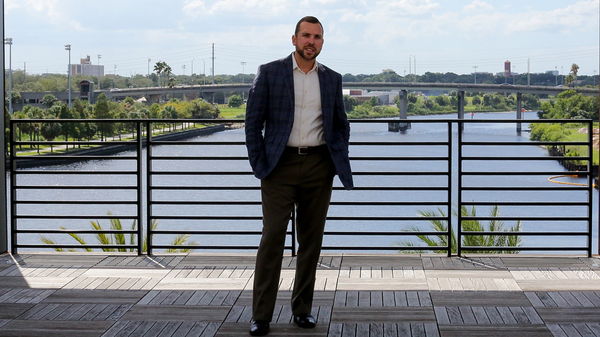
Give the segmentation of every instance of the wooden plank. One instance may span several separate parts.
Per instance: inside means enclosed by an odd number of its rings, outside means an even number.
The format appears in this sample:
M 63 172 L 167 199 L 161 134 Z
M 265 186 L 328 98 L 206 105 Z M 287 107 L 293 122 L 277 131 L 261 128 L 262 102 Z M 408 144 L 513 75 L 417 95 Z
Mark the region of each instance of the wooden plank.
M 86 322 L 52 321 L 28 321 L 14 320 L 2 327 L 1 335 L 8 336 L 42 336 L 46 337 L 61 336 L 101 336 L 114 322 Z
M 217 321 L 222 322 L 226 317 L 230 309 L 229 307 L 223 306 L 158 306 L 149 305 L 145 306 L 135 306 L 126 313 L 122 318 L 126 320 L 142 320 L 165 321 L 208 321 L 212 322 Z
M 552 333 L 545 326 L 535 325 L 440 325 L 439 328 L 440 335 L 446 337 L 479 337 L 483 336 L 490 337 L 504 337 L 508 336 L 529 337 L 553 337 Z
M 491 323 L 483 307 L 476 306 L 478 307 L 473 307 L 471 308 L 476 321 L 476 324 L 491 324 Z
M 336 323 L 341 322 L 341 323 L 352 322 L 356 323 L 361 322 L 379 322 L 383 323 L 388 322 L 413 322 L 417 323 L 430 322 L 436 321 L 433 308 L 427 307 L 334 307 L 333 309 L 331 321 Z

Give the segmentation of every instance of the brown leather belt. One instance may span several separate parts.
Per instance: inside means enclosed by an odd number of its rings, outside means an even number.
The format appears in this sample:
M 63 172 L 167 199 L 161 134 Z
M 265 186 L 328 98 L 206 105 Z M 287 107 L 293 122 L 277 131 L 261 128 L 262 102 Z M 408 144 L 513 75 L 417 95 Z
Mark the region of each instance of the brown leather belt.
M 329 152 L 326 145 L 319 145 L 321 146 L 305 147 L 291 147 L 287 146 L 285 149 L 285 152 L 296 153 L 294 154 L 303 155 L 323 153 Z

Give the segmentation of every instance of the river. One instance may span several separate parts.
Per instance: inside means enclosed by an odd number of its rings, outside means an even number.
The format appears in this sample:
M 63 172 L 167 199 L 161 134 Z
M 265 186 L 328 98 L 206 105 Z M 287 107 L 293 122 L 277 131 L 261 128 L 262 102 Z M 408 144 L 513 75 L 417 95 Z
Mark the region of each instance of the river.
M 412 128 L 404 132 L 396 133 L 387 131 L 387 123 L 352 123 L 351 140 L 375 142 L 395 141 L 410 142 L 447 141 L 447 123 L 412 123 Z M 96 191 L 83 193 L 71 190 L 50 191 L 36 190 L 22 190 L 18 198 L 38 200 L 135 200 L 135 192 Z M 377 191 L 353 191 L 335 190 L 333 196 L 333 201 L 382 201 L 443 200 L 439 193 L 427 192 Z M 466 125 L 463 135 L 465 141 L 511 141 L 528 142 L 529 133 L 516 134 L 514 124 L 478 124 Z M 135 215 L 135 206 L 98 205 L 66 205 L 18 206 L 27 209 L 27 214 L 87 214 L 104 215 L 108 212 L 124 215 Z M 113 184 L 135 185 L 135 177 L 97 176 L 25 175 L 20 185 L 34 184 L 55 185 L 101 185 L 109 178 Z M 554 193 L 529 191 L 525 196 L 514 192 L 464 192 L 463 200 L 509 201 L 517 198 L 539 201 L 573 200 L 584 201 L 583 192 L 568 192 Z M 154 185 L 174 186 L 219 185 L 258 186 L 258 180 L 251 176 L 205 176 L 154 177 Z M 154 191 L 154 198 L 158 200 L 259 200 L 259 191 Z M 420 210 L 436 210 L 435 206 L 428 207 L 404 206 L 343 206 L 335 205 L 330 208 L 329 216 L 416 216 Z M 153 206 L 154 214 L 195 215 L 260 215 L 260 206 L 184 206 Z M 414 227 L 429 231 L 428 222 L 402 221 L 328 221 L 326 231 L 397 231 Z M 380 176 L 355 176 L 355 186 L 445 186 L 448 178 L 425 176 L 384 177 Z M 182 221 L 160 220 L 159 229 L 256 230 L 260 230 L 260 221 Z M 361 161 L 352 163 L 354 171 L 378 170 L 411 171 L 442 171 L 448 169 L 444 162 L 409 161 L 405 162 L 376 162 Z M 155 170 L 167 169 L 173 171 L 250 170 L 247 162 L 219 161 L 215 162 L 181 161 L 160 161 L 155 164 Z M 158 146 L 153 151 L 154 155 L 225 155 L 246 156 L 245 146 L 176 146 Z M 351 146 L 350 156 L 382 156 L 394 151 L 409 156 L 444 156 L 445 147 L 393 147 Z M 585 216 L 586 207 L 525 207 L 503 206 L 500 211 L 504 216 L 547 216 Z M 378 236 L 360 236 L 326 236 L 324 246 L 394 246 L 407 239 Z M 40 168 L 46 170 L 135 170 L 133 162 L 111 160 L 107 161 L 92 161 L 70 165 Z M 586 223 L 536 222 L 522 222 L 523 231 L 586 231 Z M 257 245 L 259 236 L 219 236 L 201 237 L 197 236 L 190 239 L 195 242 L 225 245 Z M 582 247 L 585 243 L 586 237 L 524 237 L 524 246 L 576 245 Z M 89 229 L 89 220 L 64 220 L 52 222 L 22 219 L 18 228 L 65 227 L 71 229 Z M 545 176 L 525 176 L 495 178 L 492 184 L 498 186 L 552 186 Z M 566 171 L 556 160 L 510 162 L 511 168 L 518 171 Z M 244 141 L 244 129 L 235 129 L 190 140 L 231 141 Z M 465 170 L 490 171 L 506 169 L 508 163 L 494 162 L 475 162 L 465 166 Z M 593 252 L 597 252 L 598 222 L 598 191 L 594 190 L 593 224 L 594 228 Z M 521 147 L 518 156 L 549 156 L 544 148 L 532 145 Z M 475 113 L 474 119 L 515 119 L 513 113 Z M 19 242 L 25 244 L 40 244 L 39 235 L 19 235 Z M 465 180 L 466 185 L 490 184 L 489 177 L 476 176 Z M 514 147 L 495 147 L 497 156 L 515 156 Z M 413 117 L 410 119 L 454 119 L 456 115 L 442 116 Z M 453 178 L 453 204 L 457 199 L 457 179 Z M 70 238 L 48 235 L 60 242 L 73 243 Z M 487 215 L 488 207 L 477 207 L 478 215 Z M 537 119 L 536 113 L 526 112 L 524 119 Z M 465 155 L 479 155 L 477 151 L 465 148 Z M 171 238 L 156 238 L 159 243 L 168 243 Z M 568 181 L 585 183 L 585 179 L 571 179 Z M 101 221 L 104 227 L 108 228 L 108 220 Z M 124 225 L 129 228 L 132 221 L 126 220 Z M 94 238 L 88 237 L 89 243 L 95 243 Z M 458 162 L 453 159 L 454 171 Z M 336 178 L 335 186 L 342 186 Z M 506 227 L 515 225 L 507 221 Z M 122 152 L 121 156 L 134 154 Z

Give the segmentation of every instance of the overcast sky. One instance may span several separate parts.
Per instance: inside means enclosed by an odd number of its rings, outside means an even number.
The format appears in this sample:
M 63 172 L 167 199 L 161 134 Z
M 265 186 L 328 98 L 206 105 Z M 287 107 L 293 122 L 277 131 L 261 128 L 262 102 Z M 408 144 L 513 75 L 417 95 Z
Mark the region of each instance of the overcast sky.
M 72 44 L 71 63 L 79 63 L 80 58 L 90 54 L 93 64 L 98 64 L 98 54 L 102 55 L 99 63 L 105 66 L 105 72 L 127 76 L 148 73 L 148 58 L 152 59 L 150 69 L 158 60 L 167 62 L 177 74 L 210 73 L 212 44 L 214 43 L 215 74 L 255 73 L 259 65 L 288 55 L 293 49 L 291 38 L 296 22 L 305 15 L 315 15 L 323 22 L 325 43 L 318 61 L 343 74 L 378 74 L 384 69 L 391 69 L 402 75 L 415 69 L 408 61 L 416 59 L 416 73 L 439 72 L 472 73 L 477 65 L 477 72 L 503 72 L 504 61 L 510 60 L 518 73 L 526 73 L 529 58 L 531 73 L 557 69 L 567 74 L 572 63 L 580 65 L 580 74 L 591 75 L 599 70 L 599 0 L 294 0 L 5 0 L 5 37 L 13 37 L 12 56 L 12 69 L 23 69 L 25 62 L 27 73 L 67 73 L 68 54 L 63 45 Z M 8 69 L 8 47 L 6 47 L 6 64 Z

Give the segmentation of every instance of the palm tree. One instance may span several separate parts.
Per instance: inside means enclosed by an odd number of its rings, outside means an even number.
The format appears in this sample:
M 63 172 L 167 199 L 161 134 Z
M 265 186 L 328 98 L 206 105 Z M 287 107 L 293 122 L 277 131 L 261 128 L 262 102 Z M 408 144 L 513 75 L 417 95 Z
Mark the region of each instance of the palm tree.
M 95 236 L 98 242 L 103 245 L 135 245 L 135 240 L 136 234 L 130 234 L 128 239 L 125 234 L 115 233 L 110 234 L 100 233 L 103 229 L 99 221 L 90 221 L 91 227 L 100 232 L 95 234 Z M 179 234 L 171 243 L 171 245 L 183 246 L 188 245 L 196 245 L 196 242 L 192 242 L 186 243 L 190 236 L 189 234 Z M 123 230 L 122 222 L 118 219 L 110 219 L 110 224 L 111 230 Z M 128 248 L 102 248 L 102 251 L 107 252 L 131 252 L 135 251 L 135 248 L 126 249 Z M 87 244 L 84 238 L 75 233 L 67 233 L 78 242 L 83 245 Z M 191 251 L 190 247 L 180 249 L 168 249 L 166 253 L 186 253 Z M 56 243 L 47 237 L 41 235 L 40 240 L 45 243 L 54 245 Z M 148 251 L 147 242 L 147 237 L 144 237 L 142 248 L 143 253 Z M 154 219 L 151 226 L 153 231 L 158 228 L 158 222 Z M 131 230 L 136 230 L 137 226 L 136 220 L 134 220 L 131 227 Z M 60 253 L 65 251 L 61 248 L 53 248 Z M 92 249 L 88 248 L 83 248 L 85 251 L 92 252 Z M 70 252 L 75 252 L 75 249 L 69 249 Z M 63 226 L 59 228 L 66 230 Z M 108 215 L 112 215 L 109 211 Z
M 480 251 L 473 251 L 473 253 L 496 254 L 501 253 L 501 251 L 493 250 L 485 250 L 485 247 L 518 247 L 522 246 L 522 237 L 518 235 L 468 235 L 462 237 L 462 246 L 474 246 L 484 248 Z M 477 220 L 469 220 L 468 217 L 476 217 L 476 210 L 474 206 L 470 209 L 461 205 L 461 215 L 463 218 L 461 225 L 462 231 L 469 232 L 473 231 L 500 232 L 519 232 L 522 230 L 520 221 L 514 226 L 507 229 L 504 228 L 504 221 L 490 220 L 486 225 Z M 431 219 L 429 221 L 432 229 L 442 234 L 431 237 L 426 235 L 416 235 L 418 239 L 428 246 L 435 247 L 439 247 L 448 246 L 448 236 L 445 234 L 448 230 L 448 222 L 444 220 Z M 437 211 L 418 211 L 419 215 L 426 217 L 446 217 L 445 211 L 439 208 Z M 457 240 L 455 232 L 452 228 L 450 237 L 452 252 L 457 253 Z M 496 205 L 490 210 L 490 217 L 500 217 L 500 208 Z M 415 246 L 413 242 L 404 241 L 399 244 L 409 246 Z M 409 231 L 418 232 L 422 230 L 416 227 L 410 227 Z M 457 209 L 453 209 L 452 213 L 454 217 L 458 217 Z M 519 250 L 507 252 L 514 254 L 519 253 Z M 434 251 L 438 254 L 446 251 Z
M 573 75 L 573 82 L 574 84 L 577 80 L 577 78 L 579 67 L 576 63 L 573 63 L 571 67 L 571 72 Z

